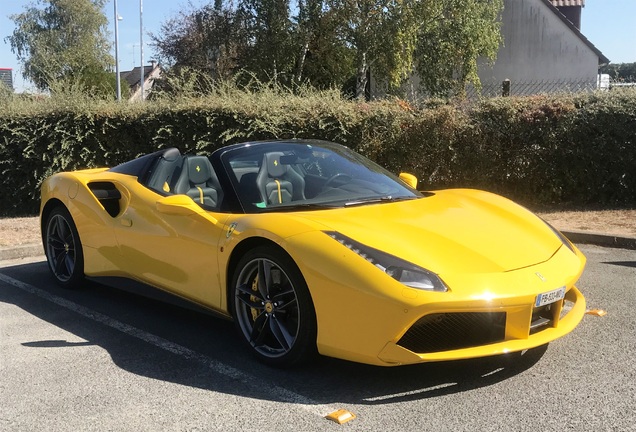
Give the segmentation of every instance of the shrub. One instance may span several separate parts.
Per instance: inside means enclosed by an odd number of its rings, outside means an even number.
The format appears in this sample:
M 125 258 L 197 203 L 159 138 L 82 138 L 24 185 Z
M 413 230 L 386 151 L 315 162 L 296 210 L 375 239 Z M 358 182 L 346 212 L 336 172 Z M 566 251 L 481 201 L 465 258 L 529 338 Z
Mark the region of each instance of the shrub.
M 1 96 L 0 101 L 0 171 L 4 186 L 0 191 L 0 216 L 35 214 L 38 208 L 39 187 L 43 179 L 55 172 L 100 166 L 112 166 L 158 148 L 177 147 L 183 152 L 207 154 L 224 145 L 250 140 L 286 138 L 317 138 L 343 143 L 394 171 L 409 171 L 421 178 L 421 188 L 470 187 L 491 190 L 531 206 L 593 206 L 634 207 L 636 203 L 636 91 L 626 91 L 571 95 L 542 96 L 488 99 L 474 104 L 459 102 L 447 104 L 434 103 L 418 108 L 398 99 L 373 102 L 344 101 L 337 92 L 295 89 L 294 93 L 273 85 L 241 90 L 231 84 L 211 85 L 203 95 L 165 93 L 144 104 L 130 104 L 76 97 L 72 94 L 33 98 Z

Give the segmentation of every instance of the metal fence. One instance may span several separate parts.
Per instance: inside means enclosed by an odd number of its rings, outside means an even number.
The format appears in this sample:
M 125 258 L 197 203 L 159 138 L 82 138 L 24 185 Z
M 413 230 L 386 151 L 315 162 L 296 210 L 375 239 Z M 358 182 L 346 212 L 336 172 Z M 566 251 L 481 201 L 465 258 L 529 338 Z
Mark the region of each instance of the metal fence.
M 595 91 L 598 87 L 597 81 L 581 80 L 533 81 L 523 81 L 505 80 L 500 83 L 482 83 L 481 90 L 471 86 L 467 89 L 467 94 L 468 98 L 473 99 L 481 97 L 514 96 L 524 96 L 538 94 L 571 93 Z
M 562 94 L 585 93 L 596 91 L 617 91 L 628 88 L 636 88 L 636 80 L 612 79 L 608 74 L 603 74 L 592 80 L 548 80 L 526 81 L 505 80 L 500 82 L 482 82 L 479 89 L 472 85 L 466 87 L 465 97 L 470 101 L 475 101 L 485 98 L 516 96 L 527 96 L 545 94 Z M 401 97 L 415 104 L 424 104 L 432 98 L 429 93 L 419 87 L 416 81 L 411 80 L 406 82 L 401 88 Z M 387 96 L 387 87 L 372 80 L 371 85 L 371 99 L 380 99 Z M 453 95 L 449 92 L 449 97 Z

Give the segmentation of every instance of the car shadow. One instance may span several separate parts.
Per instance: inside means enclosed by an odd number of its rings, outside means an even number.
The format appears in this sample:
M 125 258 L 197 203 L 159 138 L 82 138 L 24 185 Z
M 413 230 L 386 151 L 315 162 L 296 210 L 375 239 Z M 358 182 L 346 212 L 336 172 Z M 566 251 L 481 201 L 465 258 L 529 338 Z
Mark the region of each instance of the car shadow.
M 611 261 L 609 262 L 602 262 L 602 264 L 606 264 L 618 266 L 628 267 L 632 268 L 636 268 L 636 261 Z
M 21 345 L 38 350 L 96 345 L 106 350 L 116 365 L 126 371 L 142 376 L 218 392 L 271 401 L 292 402 L 289 391 L 313 403 L 387 404 L 436 397 L 486 387 L 510 378 L 527 370 L 537 363 L 547 351 L 547 345 L 519 353 L 475 359 L 385 368 L 321 357 L 308 364 L 286 370 L 277 369 L 261 364 L 252 357 L 239 339 L 231 321 L 216 317 L 169 295 L 147 287 L 129 286 L 122 282 L 110 280 L 108 286 L 96 281 L 88 281 L 84 289 L 70 291 L 56 287 L 44 262 L 0 269 L 0 273 L 34 286 L 35 290 L 12 287 L 1 281 L 0 298 L 1 302 L 13 304 L 36 317 L 73 334 L 86 342 L 69 342 L 62 340 L 24 340 Z M 286 392 L 271 391 L 273 387 L 284 388 Z
M 339 361 L 334 359 L 324 359 L 324 363 L 340 363 L 325 367 L 320 372 L 317 368 L 312 371 L 321 377 L 322 385 L 344 388 L 343 396 L 347 395 L 351 402 L 366 404 L 382 404 L 409 401 L 441 396 L 489 386 L 510 378 L 528 369 L 538 362 L 547 350 L 547 344 L 540 347 L 520 353 L 474 359 L 403 366 L 392 368 L 384 368 Z

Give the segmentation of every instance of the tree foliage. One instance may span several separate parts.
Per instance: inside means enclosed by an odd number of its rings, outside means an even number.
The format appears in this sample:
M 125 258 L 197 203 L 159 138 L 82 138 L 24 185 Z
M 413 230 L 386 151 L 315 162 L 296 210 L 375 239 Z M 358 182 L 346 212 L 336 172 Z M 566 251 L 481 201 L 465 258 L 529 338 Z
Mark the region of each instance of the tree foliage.
M 304 7 L 299 7 L 299 13 L 296 19 L 294 42 L 296 43 L 294 52 L 299 54 L 294 60 L 296 67 L 295 79 L 297 83 L 308 83 L 319 89 L 341 88 L 352 75 L 354 70 L 354 50 L 342 40 L 338 31 L 338 18 L 334 11 L 325 9 L 323 0 L 306 0 Z M 301 1 L 298 5 L 303 6 Z
M 220 1 L 183 11 L 163 24 L 159 33 L 150 35 L 162 65 L 176 69 L 171 72 L 178 76 L 181 72 L 175 71 L 191 69 L 207 73 L 214 79 L 229 79 L 244 71 L 249 73 L 243 75 L 248 79 L 256 78 L 261 82 L 273 81 L 288 85 L 309 80 L 318 87 L 331 86 L 340 79 L 336 77 L 344 73 L 335 71 L 342 69 L 343 62 L 336 59 L 339 47 L 326 29 L 330 26 L 317 23 L 322 20 L 322 0 L 301 0 L 299 17 L 290 17 L 288 0 L 243 0 L 236 4 Z M 316 64 L 317 53 L 330 53 L 326 55 L 320 54 L 320 61 L 328 57 L 335 58 L 326 64 Z
M 179 69 L 191 69 L 207 73 L 214 79 L 226 79 L 234 75 L 238 69 L 239 59 L 244 57 L 245 40 L 246 34 L 235 9 L 218 2 L 213 5 L 209 4 L 197 9 L 183 10 L 163 24 L 159 35 L 151 35 L 153 44 L 157 50 L 161 63 L 168 66 L 175 66 Z
M 503 0 L 445 0 L 431 2 L 419 31 L 417 40 L 416 61 L 416 69 L 425 89 L 430 93 L 440 96 L 461 93 L 465 90 L 466 84 L 480 85 L 477 74 L 478 58 L 484 58 L 494 60 L 501 42 L 499 15 L 503 8 Z
M 364 95 L 370 69 L 379 81 L 387 83 L 389 87 L 396 87 L 405 79 L 413 69 L 413 57 L 418 28 L 420 24 L 420 13 L 433 0 L 328 0 L 330 8 L 337 15 L 338 30 L 347 45 L 353 48 L 356 80 L 355 94 L 358 99 Z
M 244 23 L 244 27 L 247 33 L 247 44 L 245 48 L 244 67 L 255 74 L 258 79 L 265 80 L 272 78 L 276 79 L 281 74 L 288 82 L 293 72 L 292 27 L 290 16 L 290 5 L 289 0 L 240 0 L 238 14 Z
M 30 80 L 41 90 L 50 90 L 53 83 L 68 82 L 84 85 L 91 91 L 103 91 L 103 87 L 109 87 L 112 80 L 105 71 L 115 63 L 109 53 L 110 45 L 107 36 L 106 28 L 108 21 L 102 10 L 106 0 L 36 0 L 26 6 L 24 12 L 10 16 L 16 26 L 12 34 L 4 39 L 11 45 L 11 49 L 23 65 L 23 76 Z
M 622 63 L 614 64 L 610 63 L 610 64 L 603 66 L 599 71 L 604 74 L 609 74 L 612 79 L 616 81 L 631 82 L 636 82 L 636 63 Z
M 478 85 L 477 57 L 493 58 L 499 47 L 500 39 L 498 15 L 503 8 L 503 0 L 292 0 L 238 0 L 237 4 L 217 0 L 214 4 L 184 12 L 164 24 L 160 35 L 153 35 L 154 44 L 165 64 L 190 67 L 207 72 L 214 78 L 227 78 L 242 70 L 261 81 L 273 81 L 292 86 L 305 82 L 318 88 L 340 88 L 348 81 L 354 81 L 352 94 L 359 98 L 364 96 L 370 74 L 389 91 L 397 89 L 417 70 L 425 91 L 437 95 L 461 92 L 467 83 Z M 218 64 L 231 65 L 222 72 Z

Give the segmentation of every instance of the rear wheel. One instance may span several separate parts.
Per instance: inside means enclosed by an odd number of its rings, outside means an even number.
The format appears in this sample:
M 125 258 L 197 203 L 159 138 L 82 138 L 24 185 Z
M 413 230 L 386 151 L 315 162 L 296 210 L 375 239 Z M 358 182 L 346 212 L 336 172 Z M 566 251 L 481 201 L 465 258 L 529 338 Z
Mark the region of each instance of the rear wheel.
M 56 207 L 49 215 L 45 225 L 44 242 L 44 248 L 50 270 L 58 283 L 65 288 L 77 288 L 84 277 L 83 253 L 78 233 L 70 213 L 63 207 Z
M 263 362 L 275 366 L 289 366 L 312 358 L 316 351 L 316 318 L 308 288 L 299 270 L 291 258 L 280 250 L 273 247 L 259 247 L 248 252 L 240 261 L 233 277 L 231 303 L 236 325 L 240 334 L 257 358 Z

